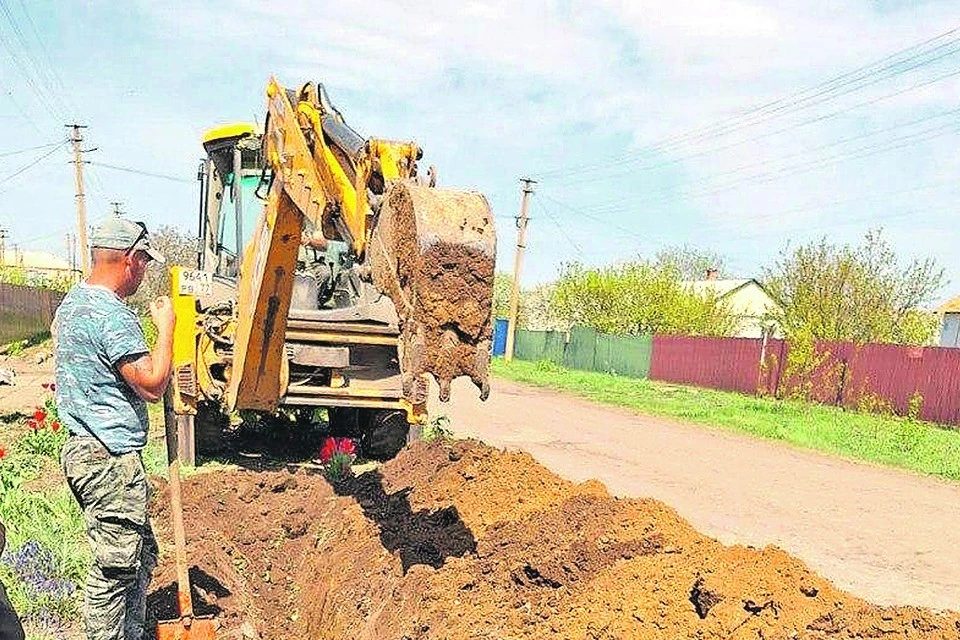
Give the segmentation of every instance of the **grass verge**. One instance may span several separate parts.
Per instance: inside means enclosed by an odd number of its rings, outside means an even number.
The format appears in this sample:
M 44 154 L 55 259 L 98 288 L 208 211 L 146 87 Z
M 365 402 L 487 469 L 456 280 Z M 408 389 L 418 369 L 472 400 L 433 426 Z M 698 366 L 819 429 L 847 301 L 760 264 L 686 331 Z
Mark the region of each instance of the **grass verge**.
M 837 408 L 807 403 L 749 396 L 734 393 L 641 380 L 600 373 L 568 370 L 549 362 L 536 363 L 495 359 L 492 364 L 493 375 L 512 381 L 563 391 L 603 403 L 633 409 L 646 414 L 680 419 L 770 439 L 850 458 L 898 467 L 960 481 L 960 431 L 912 419 L 847 411 Z
M 64 479 L 58 461 L 60 447 L 65 436 L 61 430 L 55 438 L 48 426 L 33 431 L 27 426 L 26 418 L 17 413 L 13 419 L 0 421 L 0 438 L 9 445 L 0 449 L 0 519 L 6 526 L 7 540 L 0 566 L 0 580 L 6 588 L 12 604 L 23 621 L 28 640 L 43 640 L 66 637 L 79 637 L 80 631 L 83 584 L 92 558 L 86 538 L 83 516 Z M 151 427 L 149 440 L 143 454 L 145 465 L 150 475 L 166 475 L 166 455 L 163 437 L 163 413 L 160 405 L 149 405 Z

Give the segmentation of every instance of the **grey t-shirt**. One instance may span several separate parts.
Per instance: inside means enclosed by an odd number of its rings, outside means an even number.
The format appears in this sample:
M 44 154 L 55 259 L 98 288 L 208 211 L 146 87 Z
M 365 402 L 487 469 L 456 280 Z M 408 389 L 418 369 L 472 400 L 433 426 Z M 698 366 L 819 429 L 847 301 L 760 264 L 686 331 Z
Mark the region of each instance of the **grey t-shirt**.
M 82 283 L 70 290 L 56 312 L 52 328 L 55 345 L 56 373 L 56 401 L 60 420 L 72 435 L 93 435 L 115 455 L 143 449 L 147 440 L 148 420 L 145 401 L 124 381 L 117 368 L 119 360 L 149 352 L 137 315 L 112 291 L 104 287 Z

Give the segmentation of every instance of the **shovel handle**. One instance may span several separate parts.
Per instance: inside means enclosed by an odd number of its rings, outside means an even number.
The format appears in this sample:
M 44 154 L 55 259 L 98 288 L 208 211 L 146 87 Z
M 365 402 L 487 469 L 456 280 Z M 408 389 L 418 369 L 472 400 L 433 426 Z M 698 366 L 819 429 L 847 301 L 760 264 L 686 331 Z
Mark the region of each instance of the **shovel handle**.
M 193 618 L 193 609 L 186 554 L 186 543 L 183 512 L 180 470 L 180 462 L 178 456 L 176 416 L 173 409 L 172 384 L 169 384 L 164 395 L 164 413 L 169 469 L 169 479 L 177 577 L 179 613 L 182 618 Z

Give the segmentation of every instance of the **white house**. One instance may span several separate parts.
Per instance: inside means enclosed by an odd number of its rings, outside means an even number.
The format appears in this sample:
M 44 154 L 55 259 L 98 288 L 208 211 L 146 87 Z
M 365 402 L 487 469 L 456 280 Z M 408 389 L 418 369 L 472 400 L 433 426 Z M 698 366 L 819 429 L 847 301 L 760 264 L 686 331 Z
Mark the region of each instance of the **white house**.
M 709 270 L 705 280 L 683 282 L 696 294 L 705 296 L 711 293 L 728 304 L 731 310 L 740 320 L 739 332 L 736 337 L 762 338 L 766 329 L 767 335 L 778 335 L 779 331 L 770 324 L 769 317 L 770 313 L 779 309 L 779 305 L 768 293 L 761 283 L 754 279 L 718 279 L 716 270 Z

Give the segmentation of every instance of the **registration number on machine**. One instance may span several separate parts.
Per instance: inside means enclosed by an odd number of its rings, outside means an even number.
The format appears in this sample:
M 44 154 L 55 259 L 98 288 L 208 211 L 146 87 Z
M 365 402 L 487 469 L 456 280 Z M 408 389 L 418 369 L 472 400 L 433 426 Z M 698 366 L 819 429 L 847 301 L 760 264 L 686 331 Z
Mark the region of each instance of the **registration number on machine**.
M 180 274 L 178 295 L 207 296 L 212 294 L 212 273 L 196 270 L 182 270 Z

